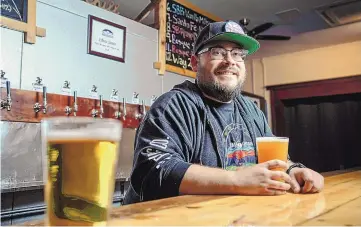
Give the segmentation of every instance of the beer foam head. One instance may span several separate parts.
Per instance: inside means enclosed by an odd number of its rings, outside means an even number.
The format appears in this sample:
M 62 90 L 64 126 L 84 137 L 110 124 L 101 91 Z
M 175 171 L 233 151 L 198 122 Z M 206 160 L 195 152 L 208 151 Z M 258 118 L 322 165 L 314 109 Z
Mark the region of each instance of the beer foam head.
M 42 129 L 44 133 L 48 140 L 68 140 L 95 140 L 116 141 L 120 141 L 122 132 L 122 124 L 120 121 L 112 119 L 98 119 L 78 117 L 70 119 L 58 118 L 51 118 L 42 122 Z
M 285 137 L 259 137 L 255 139 L 257 140 L 255 141 L 260 142 L 289 142 L 289 138 Z

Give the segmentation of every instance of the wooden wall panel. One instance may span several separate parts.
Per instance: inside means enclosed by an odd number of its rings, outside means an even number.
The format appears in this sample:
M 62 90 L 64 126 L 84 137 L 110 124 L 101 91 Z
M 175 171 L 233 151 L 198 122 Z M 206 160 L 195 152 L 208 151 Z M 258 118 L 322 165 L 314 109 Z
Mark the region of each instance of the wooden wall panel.
M 11 95 L 12 103 L 11 110 L 2 109 L 0 116 L 1 121 L 30 122 L 40 122 L 43 118 L 59 116 L 68 116 L 65 112 L 66 106 L 73 107 L 73 97 L 71 96 L 62 95 L 47 93 L 47 111 L 45 114 L 41 111 L 37 113 L 34 110 L 34 104 L 38 102 L 39 104 L 43 105 L 43 93 L 39 92 L 16 89 L 11 89 Z M 122 116 L 119 118 L 123 123 L 124 128 L 137 128 L 142 118 L 136 118 L 137 115 L 142 113 L 142 105 L 128 104 L 127 102 L 126 107 L 126 114 L 125 121 Z M 78 111 L 75 116 L 86 116 L 91 117 L 92 109 L 100 110 L 100 103 L 99 99 L 81 98 L 77 97 Z M 116 111 L 123 113 L 123 103 L 119 102 L 103 101 L 103 105 L 104 111 L 103 118 L 112 118 L 116 119 L 115 114 Z M 1 88 L 1 99 L 6 101 L 6 88 Z M 146 111 L 148 111 L 150 107 L 146 106 Z M 74 116 L 72 112 L 69 116 Z

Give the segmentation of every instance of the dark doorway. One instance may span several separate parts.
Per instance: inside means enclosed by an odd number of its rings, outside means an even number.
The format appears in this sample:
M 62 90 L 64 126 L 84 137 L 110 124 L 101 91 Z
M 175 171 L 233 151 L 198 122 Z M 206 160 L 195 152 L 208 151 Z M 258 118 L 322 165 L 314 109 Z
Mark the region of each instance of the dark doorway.
M 290 137 L 290 147 L 289 152 L 292 160 L 303 163 L 309 167 L 320 172 L 324 172 L 355 167 L 361 167 L 361 76 L 350 77 L 294 84 L 267 87 L 271 92 L 272 128 L 274 134 L 278 136 L 286 136 Z
M 320 172 L 330 171 L 361 166 L 361 93 L 354 93 L 356 94 L 339 95 L 320 97 L 293 99 L 283 101 L 284 105 L 285 129 L 285 134 L 290 137 L 290 143 L 289 152 L 292 159 L 302 162 L 307 166 Z

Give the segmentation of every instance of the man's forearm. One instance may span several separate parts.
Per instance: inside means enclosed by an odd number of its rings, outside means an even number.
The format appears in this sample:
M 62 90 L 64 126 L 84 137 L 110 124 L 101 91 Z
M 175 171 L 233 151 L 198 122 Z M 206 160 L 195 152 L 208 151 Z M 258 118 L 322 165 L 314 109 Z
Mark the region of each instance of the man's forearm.
M 224 169 L 213 168 L 197 165 L 191 165 L 186 172 L 182 180 L 179 190 L 180 194 L 237 194 L 236 189 L 234 182 L 234 177 L 232 177 L 232 171 L 222 170 Z

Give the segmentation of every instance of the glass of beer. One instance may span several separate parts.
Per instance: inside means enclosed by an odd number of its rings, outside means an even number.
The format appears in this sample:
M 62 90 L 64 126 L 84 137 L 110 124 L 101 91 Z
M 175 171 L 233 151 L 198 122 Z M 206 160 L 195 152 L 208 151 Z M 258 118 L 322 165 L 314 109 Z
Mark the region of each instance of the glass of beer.
M 41 125 L 42 129 L 43 163 L 44 170 L 45 194 L 45 200 L 47 207 L 45 225 L 56 226 L 64 226 L 68 225 L 77 226 L 87 226 L 106 225 L 109 218 L 109 213 L 112 206 L 115 178 L 115 171 L 119 149 L 119 145 L 121 137 L 122 125 L 120 121 L 113 119 L 100 119 L 84 117 L 57 117 L 43 120 Z
M 287 163 L 288 151 L 289 138 L 285 137 L 259 137 L 257 138 L 256 139 L 257 145 L 258 163 L 261 163 L 276 159 L 283 161 Z M 287 171 L 284 169 L 276 168 L 272 170 L 274 170 Z

